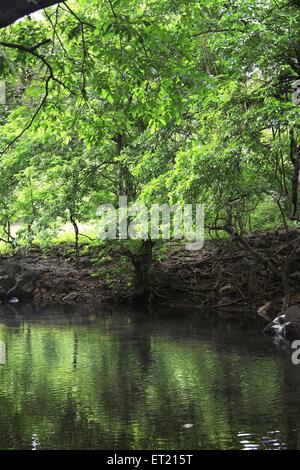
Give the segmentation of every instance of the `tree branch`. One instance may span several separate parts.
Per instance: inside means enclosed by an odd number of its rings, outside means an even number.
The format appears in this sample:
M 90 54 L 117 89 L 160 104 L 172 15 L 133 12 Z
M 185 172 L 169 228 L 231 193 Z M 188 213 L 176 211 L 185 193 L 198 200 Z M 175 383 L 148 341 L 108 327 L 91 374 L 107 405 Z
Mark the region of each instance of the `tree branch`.
M 45 88 L 45 92 L 44 96 L 42 100 L 31 119 L 24 129 L 11 141 L 7 144 L 3 151 L 0 152 L 1 156 L 2 155 L 9 150 L 9 148 L 23 136 L 25 132 L 27 132 L 32 125 L 40 111 L 46 102 L 49 94 L 49 83 L 52 77 L 48 77 L 46 81 Z
M 191 35 L 190 37 L 193 38 L 208 34 L 225 33 L 234 33 L 238 32 L 243 33 L 247 31 L 240 29 L 230 29 L 226 28 L 228 29 L 211 29 L 198 32 Z
M 1 0 L 0 5 L 0 28 L 5 27 L 13 23 L 17 20 L 27 15 L 29 15 L 39 10 L 56 4 L 61 3 L 62 0 Z
M 94 29 L 96 28 L 93 24 L 88 22 L 85 20 L 81 18 L 67 5 L 65 1 L 62 2 L 66 8 L 77 20 L 81 25 L 85 25 L 90 27 L 90 28 Z
M 45 57 L 39 53 L 37 52 L 37 48 L 41 46 L 43 44 L 45 44 L 49 42 L 49 40 L 46 40 L 42 42 L 36 45 L 37 46 L 30 47 L 15 43 L 11 43 L 3 41 L 0 41 L 0 45 L 4 46 L 2 47 L 18 50 L 25 53 L 28 53 L 39 59 L 47 68 L 50 74 L 50 78 L 54 81 L 61 85 L 64 88 L 70 93 L 75 96 L 75 94 L 68 86 L 64 84 L 61 80 L 54 76 L 54 73 L 52 67 Z

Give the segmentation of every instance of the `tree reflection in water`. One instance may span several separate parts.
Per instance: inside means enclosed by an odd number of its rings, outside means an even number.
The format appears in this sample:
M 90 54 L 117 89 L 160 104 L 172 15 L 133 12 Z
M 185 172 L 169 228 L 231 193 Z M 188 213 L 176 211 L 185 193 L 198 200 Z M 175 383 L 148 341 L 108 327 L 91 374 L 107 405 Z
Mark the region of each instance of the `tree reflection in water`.
M 153 316 L 120 308 L 83 306 L 74 308 L 55 308 L 40 310 L 35 307 L 20 307 L 8 311 L 3 307 L 0 313 L 0 340 L 6 344 L 6 363 L 0 366 L 0 445 L 2 449 L 38 448 L 66 449 L 160 449 L 299 448 L 300 391 L 299 370 L 291 364 L 289 354 L 276 348 L 269 339 L 261 336 L 261 326 L 195 319 L 195 316 L 176 316 L 163 312 Z

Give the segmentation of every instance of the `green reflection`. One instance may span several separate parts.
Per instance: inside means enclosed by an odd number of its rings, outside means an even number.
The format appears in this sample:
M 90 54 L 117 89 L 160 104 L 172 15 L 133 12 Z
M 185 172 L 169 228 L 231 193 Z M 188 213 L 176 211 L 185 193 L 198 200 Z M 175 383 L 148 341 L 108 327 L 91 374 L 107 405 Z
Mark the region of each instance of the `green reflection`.
M 282 356 L 263 338 L 256 339 L 257 332 L 244 333 L 238 329 L 226 333 L 218 330 L 217 335 L 195 333 L 191 335 L 176 325 L 176 335 L 172 335 L 172 325 L 167 328 L 156 319 L 155 324 L 142 319 L 119 314 L 94 316 L 92 322 L 75 322 L 67 320 L 60 322 L 25 321 L 13 326 L 9 322 L 0 324 L 0 339 L 7 344 L 7 364 L 0 366 L 0 449 L 30 448 L 34 447 L 58 449 L 67 448 L 145 449 L 240 448 L 255 444 L 261 448 L 297 446 L 299 407 L 295 399 L 300 386 L 296 373 Z M 294 373 L 294 381 L 287 387 L 285 378 Z M 245 338 L 253 337 L 253 343 L 243 344 Z

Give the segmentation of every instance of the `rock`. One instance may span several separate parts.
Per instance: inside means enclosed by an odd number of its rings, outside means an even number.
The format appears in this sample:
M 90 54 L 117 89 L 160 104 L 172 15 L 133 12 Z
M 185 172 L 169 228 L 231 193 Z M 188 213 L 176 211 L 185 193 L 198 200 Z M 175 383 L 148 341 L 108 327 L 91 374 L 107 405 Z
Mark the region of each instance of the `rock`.
M 62 298 L 63 301 L 68 302 L 72 302 L 77 301 L 80 296 L 80 293 L 79 293 L 75 291 L 74 292 L 70 292 L 69 294 Z
M 54 289 L 56 293 L 66 293 L 71 291 L 72 293 L 73 282 L 74 281 L 67 278 L 60 278 L 58 283 L 55 285 Z
M 83 294 L 82 293 L 80 297 L 84 302 L 91 303 L 95 303 L 95 298 L 93 294 L 89 293 L 84 293 Z
M 5 276 L 14 277 L 23 271 L 19 263 L 12 263 L 8 261 L 2 264 L 1 265 L 0 272 L 0 276 Z
M 94 295 L 90 293 L 85 292 L 87 293 L 82 293 L 81 296 L 82 299 L 93 299 L 94 297 Z
M 28 283 L 22 286 L 22 290 L 27 294 L 32 294 L 34 290 L 34 286 L 33 282 L 28 282 Z
M 17 284 L 17 278 L 15 278 L 8 276 L 1 276 L 0 279 L 0 289 L 5 293 L 9 293 L 12 291 L 13 291 Z
M 20 261 L 18 263 L 7 260 L 1 264 L 0 273 L 0 301 L 6 302 L 13 298 L 19 299 L 32 297 L 35 284 L 41 273 L 35 266 L 32 266 L 24 262 Z
M 264 328 L 264 333 L 271 336 L 280 336 L 284 338 L 292 337 L 296 338 L 300 338 L 300 306 L 295 305 L 295 306 L 290 307 L 281 315 L 277 317 L 270 323 Z
M 67 294 L 68 292 L 72 292 L 73 282 L 71 279 L 63 277 L 59 277 L 52 275 L 54 276 L 49 276 L 38 283 L 40 289 L 47 289 L 48 291 L 52 290 L 59 294 Z

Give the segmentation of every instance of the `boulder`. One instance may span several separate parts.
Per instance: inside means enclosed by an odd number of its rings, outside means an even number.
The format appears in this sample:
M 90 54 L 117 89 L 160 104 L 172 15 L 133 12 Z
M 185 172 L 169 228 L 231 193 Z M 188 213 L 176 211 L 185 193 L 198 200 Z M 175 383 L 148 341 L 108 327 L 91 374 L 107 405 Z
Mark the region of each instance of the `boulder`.
M 283 314 L 278 316 L 271 322 L 266 326 L 264 330 L 264 334 L 275 336 L 280 336 L 285 338 L 298 337 L 300 338 L 300 306 L 296 305 L 287 309 Z
M 29 298 L 33 296 L 33 292 L 35 288 L 35 282 L 39 279 L 41 272 L 33 266 L 23 263 L 16 263 L 7 261 L 2 263 L 0 269 L 0 302 L 8 302 L 12 299 L 17 299 Z
M 80 295 L 80 293 L 75 291 L 73 292 L 71 292 L 62 298 L 63 301 L 68 302 L 75 302 L 79 299 Z

